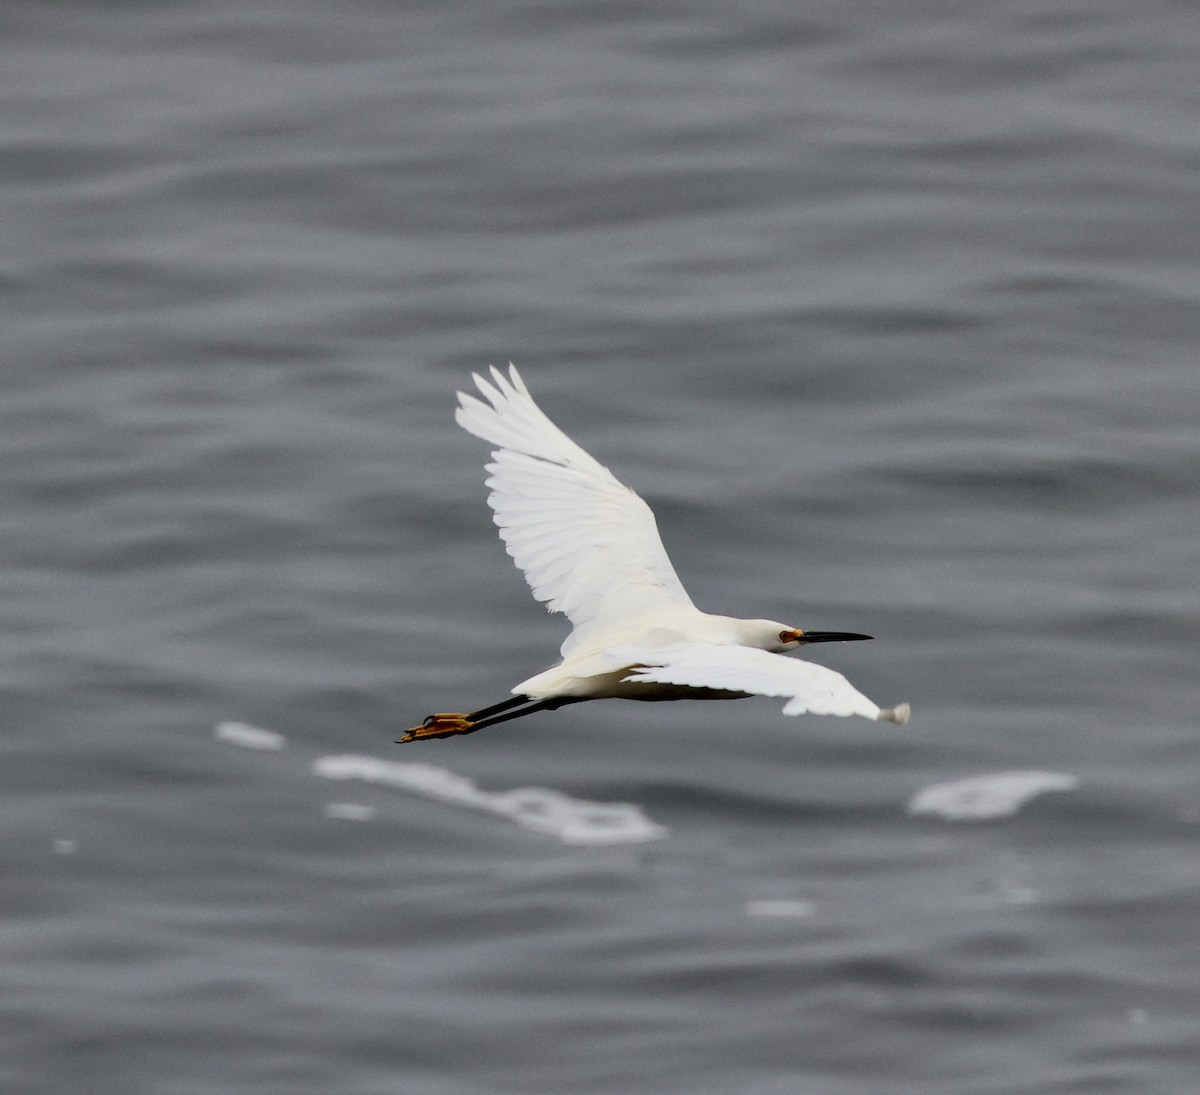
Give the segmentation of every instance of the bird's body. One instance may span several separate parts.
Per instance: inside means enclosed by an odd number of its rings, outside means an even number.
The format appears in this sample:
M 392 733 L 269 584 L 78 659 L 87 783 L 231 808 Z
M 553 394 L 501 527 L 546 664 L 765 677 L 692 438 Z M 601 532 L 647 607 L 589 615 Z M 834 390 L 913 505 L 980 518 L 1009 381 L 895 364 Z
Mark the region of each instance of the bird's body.
M 908 705 L 883 710 L 852 687 L 843 676 L 818 664 L 779 656 L 808 643 L 868 639 L 860 634 L 804 631 L 779 622 L 707 614 L 695 607 L 679 580 L 661 542 L 652 512 L 643 500 L 559 430 L 536 405 L 513 366 L 507 376 L 492 368 L 490 382 L 476 374 L 475 381 L 488 403 L 460 392 L 456 422 L 469 432 L 498 446 L 488 470 L 489 501 L 502 537 L 537 598 L 570 618 L 575 627 L 561 647 L 562 661 L 513 687 L 514 698 L 468 714 L 435 714 L 407 732 L 404 741 L 463 734 L 533 712 L 591 699 L 618 698 L 651 701 L 683 699 L 732 699 L 760 695 L 787 698 L 783 713 L 852 714 L 904 724 L 908 718 Z

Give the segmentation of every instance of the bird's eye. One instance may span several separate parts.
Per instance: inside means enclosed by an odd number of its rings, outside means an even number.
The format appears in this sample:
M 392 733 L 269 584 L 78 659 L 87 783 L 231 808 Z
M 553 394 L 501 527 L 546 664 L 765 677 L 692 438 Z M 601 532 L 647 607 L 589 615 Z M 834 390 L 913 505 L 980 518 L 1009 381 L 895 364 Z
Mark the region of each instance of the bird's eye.
M 791 641 L 795 638 L 794 632 L 784 630 L 779 633 L 779 640 L 785 643 Z

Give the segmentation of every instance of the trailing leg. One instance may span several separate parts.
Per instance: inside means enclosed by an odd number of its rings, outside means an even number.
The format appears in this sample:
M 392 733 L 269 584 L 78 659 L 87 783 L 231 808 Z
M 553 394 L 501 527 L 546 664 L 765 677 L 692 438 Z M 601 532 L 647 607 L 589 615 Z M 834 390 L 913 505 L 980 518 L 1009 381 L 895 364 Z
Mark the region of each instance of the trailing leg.
M 409 729 L 398 743 L 403 743 L 432 738 L 441 738 L 471 733 L 477 730 L 519 718 L 537 711 L 554 710 L 569 703 L 580 702 L 583 697 L 564 697 L 535 701 L 527 696 L 520 695 L 468 714 L 442 713 L 431 715 L 420 725 Z

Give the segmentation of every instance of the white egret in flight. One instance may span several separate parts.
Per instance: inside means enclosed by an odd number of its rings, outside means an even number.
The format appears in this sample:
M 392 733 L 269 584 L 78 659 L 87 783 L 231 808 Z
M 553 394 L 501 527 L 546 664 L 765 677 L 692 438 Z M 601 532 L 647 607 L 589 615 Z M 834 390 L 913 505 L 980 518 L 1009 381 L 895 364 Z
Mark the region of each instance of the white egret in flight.
M 501 536 L 539 601 L 568 617 L 575 627 L 562 645 L 560 663 L 514 686 L 512 698 L 469 713 L 435 713 L 405 733 L 403 742 L 465 734 L 530 714 L 592 699 L 615 698 L 649 701 L 685 699 L 735 699 L 757 695 L 786 698 L 783 714 L 857 715 L 905 725 L 909 717 L 908 703 L 883 710 L 836 672 L 818 664 L 779 656 L 811 643 L 870 639 L 866 634 L 808 631 L 777 621 L 710 615 L 694 607 L 664 550 L 649 506 L 553 424 L 533 400 L 514 366 L 506 376 L 493 367 L 490 380 L 473 376 L 486 402 L 460 391 L 456 422 L 467 431 L 497 446 L 487 467 L 490 505 Z

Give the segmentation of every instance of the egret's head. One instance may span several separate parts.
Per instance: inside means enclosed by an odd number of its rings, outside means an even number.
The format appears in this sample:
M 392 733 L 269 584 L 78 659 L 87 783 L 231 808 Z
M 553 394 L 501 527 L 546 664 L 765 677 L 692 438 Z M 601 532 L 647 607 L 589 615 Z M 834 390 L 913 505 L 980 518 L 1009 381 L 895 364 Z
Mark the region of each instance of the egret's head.
M 872 636 L 854 633 L 808 631 L 769 621 L 755 621 L 769 627 L 769 642 L 764 647 L 773 652 L 784 652 L 812 643 L 869 640 Z

